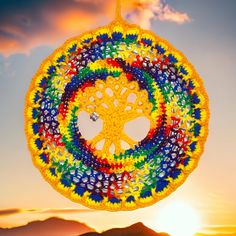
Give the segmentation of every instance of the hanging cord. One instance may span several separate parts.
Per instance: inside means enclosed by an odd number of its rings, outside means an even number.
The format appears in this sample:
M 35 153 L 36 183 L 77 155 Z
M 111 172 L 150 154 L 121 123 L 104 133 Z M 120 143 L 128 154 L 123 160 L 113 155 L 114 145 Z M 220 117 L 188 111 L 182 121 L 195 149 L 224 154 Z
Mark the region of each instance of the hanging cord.
M 121 11 L 121 0 L 116 0 L 116 12 L 115 19 L 116 21 L 123 20 L 122 18 Z

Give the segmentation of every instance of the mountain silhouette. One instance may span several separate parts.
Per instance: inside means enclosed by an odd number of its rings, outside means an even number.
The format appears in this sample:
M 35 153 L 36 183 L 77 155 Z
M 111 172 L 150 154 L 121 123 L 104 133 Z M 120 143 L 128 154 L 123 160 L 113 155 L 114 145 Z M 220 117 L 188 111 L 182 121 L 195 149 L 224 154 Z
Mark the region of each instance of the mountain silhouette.
M 141 223 L 137 223 L 125 228 L 117 228 L 111 229 L 107 231 L 100 233 L 92 232 L 83 234 L 83 235 L 80 236 L 169 236 L 168 234 L 164 233 L 158 233 L 150 229 L 143 224 Z
M 48 219 L 44 221 L 35 221 L 31 222 L 26 225 L 18 227 L 7 229 L 0 228 L 0 236 L 74 236 L 80 234 L 85 234 L 83 233 L 94 231 L 93 229 L 84 224 L 80 223 L 76 221 L 70 221 L 54 217 Z

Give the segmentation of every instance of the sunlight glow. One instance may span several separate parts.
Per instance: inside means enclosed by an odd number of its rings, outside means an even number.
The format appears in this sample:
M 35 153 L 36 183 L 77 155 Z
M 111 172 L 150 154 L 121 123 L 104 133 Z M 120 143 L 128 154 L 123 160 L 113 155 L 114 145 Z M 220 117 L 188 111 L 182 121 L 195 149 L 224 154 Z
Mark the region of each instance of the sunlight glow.
M 160 231 L 166 232 L 172 236 L 192 236 L 197 232 L 200 227 L 200 218 L 198 212 L 188 204 L 180 202 L 174 202 L 165 206 L 160 212 L 158 216 L 158 221 L 157 223 Z

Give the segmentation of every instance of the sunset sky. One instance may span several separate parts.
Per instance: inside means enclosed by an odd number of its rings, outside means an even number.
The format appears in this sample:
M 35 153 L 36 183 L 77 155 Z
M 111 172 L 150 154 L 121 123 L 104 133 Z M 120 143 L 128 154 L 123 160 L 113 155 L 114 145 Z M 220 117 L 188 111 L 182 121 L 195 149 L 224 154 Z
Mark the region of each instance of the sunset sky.
M 0 109 L 0 146 L 0 227 L 10 227 L 23 224 L 36 219 L 43 219 L 53 216 L 58 216 L 68 219 L 74 219 L 87 224 L 99 230 L 103 230 L 117 226 L 122 227 L 141 221 L 153 229 L 158 230 L 161 216 L 160 211 L 171 204 L 187 204 L 197 212 L 202 226 L 222 226 L 226 228 L 236 226 L 236 149 L 236 126 L 235 122 L 236 112 L 236 76 L 235 72 L 236 66 L 236 0 L 139 0 L 123 1 L 123 16 L 129 21 L 150 29 L 167 40 L 184 53 L 196 69 L 202 78 L 210 99 L 210 107 L 211 115 L 208 139 L 198 167 L 189 177 L 185 183 L 167 198 L 152 206 L 134 211 L 113 213 L 109 212 L 91 210 L 72 202 L 54 190 L 48 183 L 44 181 L 39 172 L 32 164 L 30 154 L 27 148 L 24 132 L 24 119 L 23 115 L 25 95 L 33 76 L 43 59 L 49 55 L 68 38 L 89 30 L 109 23 L 114 18 L 115 0 L 46 0 L 36 1 L 26 0 L 22 1 L 14 0 L 0 1 Z

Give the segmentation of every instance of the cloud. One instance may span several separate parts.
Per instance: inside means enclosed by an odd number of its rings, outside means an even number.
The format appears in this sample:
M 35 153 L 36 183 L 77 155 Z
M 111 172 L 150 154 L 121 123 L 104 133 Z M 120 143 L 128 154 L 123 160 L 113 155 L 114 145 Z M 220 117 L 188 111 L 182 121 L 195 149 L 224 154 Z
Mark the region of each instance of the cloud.
M 13 215 L 24 213 L 29 213 L 46 214 L 50 214 L 54 215 L 61 214 L 74 214 L 85 213 L 95 211 L 91 209 L 82 209 L 66 208 L 62 208 L 60 209 L 6 209 L 0 210 L 0 217 L 8 216 Z
M 0 210 L 0 217 L 12 215 L 21 213 L 21 210 L 19 209 L 3 209 L 5 210 Z
M 232 235 L 232 233 L 235 233 L 236 235 L 236 225 L 218 225 L 214 226 L 210 225 L 208 226 L 203 228 L 204 233 L 205 231 L 210 233 L 213 234 L 219 233 L 224 234 L 228 234 Z
M 187 13 L 177 11 L 163 0 L 131 0 L 133 1 L 129 1 L 128 9 L 129 13 L 127 14 L 128 18 L 135 22 L 139 23 L 142 27 L 146 28 L 150 28 L 151 24 L 151 21 L 157 19 L 161 21 L 165 21 L 174 22 L 180 24 L 191 21 L 190 20 L 190 18 Z
M 21 3 L 17 0 L 1 2 L 0 19 L 0 53 L 7 55 L 22 52 L 28 52 L 32 48 L 43 45 L 57 46 L 68 38 L 79 34 L 105 24 L 114 19 L 115 6 L 115 1 L 105 0 L 46 0 L 36 1 L 26 0 Z M 145 28 L 150 28 L 152 20 L 170 21 L 175 22 L 180 24 L 189 21 L 189 16 L 185 13 L 179 12 L 166 3 L 162 0 L 132 0 L 128 1 L 123 1 L 122 8 L 123 16 L 129 20 L 140 25 Z
M 104 12 L 107 5 L 104 4 L 102 0 L 92 1 L 88 1 L 80 0 L 76 1 L 70 0 L 66 1 L 62 0 L 46 0 L 36 1 L 25 0 L 20 5 L 18 1 L 7 1 L 1 4 L 0 17 L 0 54 L 9 55 L 14 53 L 25 52 L 32 48 L 43 45 L 54 45 L 60 43 L 69 37 L 76 35 L 84 31 L 86 31 L 99 24 L 99 16 L 96 12 Z
M 69 208 L 67 209 L 45 209 L 38 212 L 40 213 L 55 214 L 68 214 L 83 213 L 92 212 L 96 210 L 88 209 L 75 209 Z

